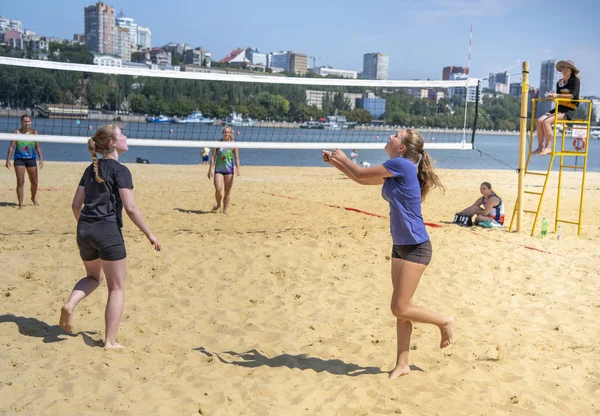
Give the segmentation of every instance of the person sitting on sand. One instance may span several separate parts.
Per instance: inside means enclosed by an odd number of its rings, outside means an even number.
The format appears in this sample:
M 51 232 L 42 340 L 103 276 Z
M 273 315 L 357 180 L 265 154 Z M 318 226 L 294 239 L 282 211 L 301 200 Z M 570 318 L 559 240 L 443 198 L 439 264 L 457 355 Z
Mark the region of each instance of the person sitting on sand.
M 147 226 L 134 200 L 132 176 L 128 168 L 118 162 L 119 154 L 128 151 L 127 140 L 118 126 L 108 125 L 99 128 L 88 142 L 88 146 L 93 162 L 85 171 L 81 179 L 72 203 L 72 209 L 77 223 L 77 242 L 81 258 L 86 270 L 86 277 L 80 279 L 73 289 L 68 300 L 61 310 L 60 325 L 66 332 L 72 333 L 72 321 L 73 313 L 78 303 L 93 292 L 100 285 L 105 275 L 109 292 L 105 315 L 106 328 L 104 348 L 124 348 L 115 340 L 124 306 L 124 283 L 127 266 L 126 249 L 122 234 L 122 209 L 124 208 L 130 219 L 145 235 L 156 251 L 160 250 L 160 243 Z M 97 153 L 102 154 L 102 160 L 97 158 Z
M 488 182 L 483 182 L 480 187 L 481 198 L 477 198 L 473 204 L 459 212 L 459 214 L 471 217 L 476 216 L 474 223 L 476 225 L 480 225 L 489 227 L 493 227 L 494 223 L 502 226 L 504 222 L 504 206 L 502 200 L 492 189 L 492 185 Z
M 393 379 L 410 373 L 409 359 L 410 341 L 414 322 L 432 324 L 439 328 L 441 335 L 440 348 L 445 348 L 452 343 L 454 318 L 431 311 L 413 304 L 413 296 L 432 257 L 432 247 L 421 212 L 421 203 L 430 190 L 436 187 L 444 188 L 433 168 L 428 153 L 423 150 L 424 143 L 422 138 L 414 129 L 405 129 L 391 135 L 385 147 L 390 159 L 381 165 L 368 168 L 361 167 L 354 163 L 339 149 L 332 151 L 323 151 L 323 160 L 331 164 L 354 181 L 363 185 L 382 185 L 382 196 L 390 205 L 390 224 L 393 243 L 391 257 L 391 271 L 393 287 L 391 310 L 396 319 L 397 345 L 396 366 L 390 373 L 389 378 Z

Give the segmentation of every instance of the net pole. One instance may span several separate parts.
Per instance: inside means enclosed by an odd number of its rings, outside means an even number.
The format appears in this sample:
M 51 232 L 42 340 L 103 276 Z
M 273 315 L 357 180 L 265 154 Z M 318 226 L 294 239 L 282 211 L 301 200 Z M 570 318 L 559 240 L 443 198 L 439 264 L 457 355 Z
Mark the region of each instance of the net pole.
M 468 103 L 469 91 L 469 87 L 466 87 L 465 90 L 466 94 L 465 95 L 465 110 L 463 130 L 463 134 L 462 145 L 466 144 L 466 133 L 467 115 Z M 470 25 L 469 42 L 468 65 L 468 70 L 467 79 L 470 79 L 471 62 L 472 36 L 472 25 Z
M 475 114 L 473 122 L 473 127 L 472 131 L 471 144 L 472 148 L 474 148 L 474 144 L 477 126 L 478 114 L 479 95 L 480 93 L 480 80 L 477 85 L 476 95 L 475 108 L 474 110 Z
M 521 232 L 523 223 L 523 209 L 524 187 L 525 166 L 526 150 L 527 121 L 527 117 L 529 89 L 529 61 L 524 61 L 522 67 L 522 81 L 520 127 L 520 140 L 519 163 L 518 189 L 517 224 L 517 232 Z

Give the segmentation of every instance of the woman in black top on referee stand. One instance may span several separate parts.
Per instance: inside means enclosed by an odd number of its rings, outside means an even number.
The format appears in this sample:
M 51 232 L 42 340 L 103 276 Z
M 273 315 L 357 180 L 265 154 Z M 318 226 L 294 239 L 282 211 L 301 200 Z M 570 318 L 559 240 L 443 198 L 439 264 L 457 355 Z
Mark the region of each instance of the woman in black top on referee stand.
M 88 142 L 88 148 L 92 156 L 93 162 L 84 172 L 73 200 L 72 207 L 75 218 L 78 222 L 77 231 L 77 242 L 87 275 L 75 285 L 67 302 L 61 309 L 60 327 L 71 334 L 73 312 L 78 303 L 95 290 L 106 276 L 109 294 L 105 313 L 106 327 L 104 348 L 123 348 L 115 339 L 124 305 L 124 282 L 127 265 L 125 244 L 122 235 L 122 209 L 124 208 L 130 219 L 144 234 L 158 252 L 161 244 L 147 226 L 134 199 L 132 177 L 128 168 L 118 162 L 119 154 L 128 151 L 127 140 L 118 126 L 107 125 L 100 128 Z M 97 153 L 102 154 L 102 159 L 97 158 Z
M 580 86 L 580 80 L 577 75 L 579 71 L 571 60 L 567 61 L 559 61 L 555 68 L 562 73 L 562 77 L 557 83 L 556 88 L 556 92 L 550 92 L 546 93 L 546 97 L 552 99 L 562 99 L 579 100 Z M 555 108 L 544 114 L 537 121 L 538 148 L 533 152 L 542 156 L 552 153 L 553 128 L 555 120 Z M 558 106 L 558 120 L 573 120 L 575 111 L 580 103 L 576 102 L 569 102 L 561 101 Z

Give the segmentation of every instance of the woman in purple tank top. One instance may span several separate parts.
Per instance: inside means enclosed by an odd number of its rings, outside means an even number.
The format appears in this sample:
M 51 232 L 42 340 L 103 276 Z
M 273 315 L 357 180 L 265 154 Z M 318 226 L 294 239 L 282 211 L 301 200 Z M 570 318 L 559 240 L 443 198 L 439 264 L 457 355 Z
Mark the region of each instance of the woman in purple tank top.
M 392 271 L 393 293 L 391 303 L 391 310 L 397 321 L 397 348 L 396 365 L 388 377 L 392 379 L 410 373 L 409 354 L 413 322 L 425 323 L 437 326 L 441 333 L 440 348 L 445 348 L 452 343 L 454 318 L 431 311 L 413 304 L 412 300 L 421 278 L 432 257 L 432 248 L 421 213 L 421 202 L 429 191 L 435 187 L 444 188 L 433 169 L 428 153 L 424 151 L 423 138 L 414 129 L 405 129 L 391 135 L 385 147 L 390 159 L 381 165 L 367 168 L 361 167 L 352 162 L 341 150 L 323 151 L 323 160 L 331 164 L 357 183 L 365 185 L 382 185 L 382 196 L 390 205 L 390 225 L 393 242 L 392 251 Z

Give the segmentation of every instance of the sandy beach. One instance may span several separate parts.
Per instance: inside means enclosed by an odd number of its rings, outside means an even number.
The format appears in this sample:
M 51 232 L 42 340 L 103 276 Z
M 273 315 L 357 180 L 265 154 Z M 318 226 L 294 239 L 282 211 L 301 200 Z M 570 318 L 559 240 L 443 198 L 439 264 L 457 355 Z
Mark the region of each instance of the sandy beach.
M 212 214 L 213 186 L 206 176 L 207 166 L 131 165 L 137 202 L 153 232 L 160 238 L 164 250 L 157 254 L 127 217 L 123 231 L 129 256 L 125 308 L 117 340 L 128 348 L 118 351 L 102 349 L 106 282 L 76 309 L 75 335 L 65 334 L 58 326 L 60 308 L 83 271 L 75 239 L 76 225 L 69 205 L 86 163 L 46 163 L 40 174 L 40 206 L 17 211 L 14 172 L 3 168 L 0 184 L 0 415 L 77 415 L 100 414 L 131 415 L 497 415 L 600 415 L 600 279 L 600 215 L 600 173 L 587 174 L 583 234 L 577 238 L 575 225 L 563 225 L 563 239 L 558 241 L 552 230 L 545 238 L 507 232 L 517 192 L 517 174 L 509 171 L 439 170 L 447 193 L 433 191 L 423 205 L 424 219 L 441 227 L 428 227 L 435 253 L 415 296 L 415 303 L 456 317 L 455 342 L 448 348 L 440 351 L 438 329 L 416 323 L 412 340 L 412 374 L 390 381 L 387 373 L 395 366 L 395 320 L 389 309 L 391 293 L 388 207 L 377 186 L 358 186 L 331 168 L 245 167 L 235 183 L 230 215 Z M 504 229 L 461 228 L 451 223 L 456 211 L 475 202 L 481 181 L 489 181 L 506 204 L 508 218 Z M 568 173 L 562 192 L 563 219 L 575 220 L 581 174 Z M 553 226 L 557 177 L 554 173 L 543 213 Z M 387 217 L 381 218 L 337 207 L 350 207 Z

